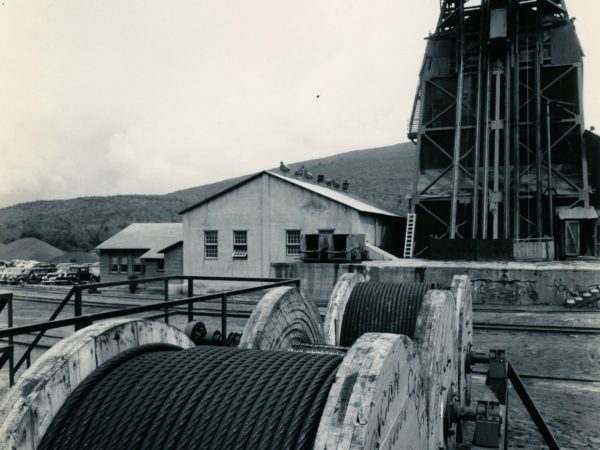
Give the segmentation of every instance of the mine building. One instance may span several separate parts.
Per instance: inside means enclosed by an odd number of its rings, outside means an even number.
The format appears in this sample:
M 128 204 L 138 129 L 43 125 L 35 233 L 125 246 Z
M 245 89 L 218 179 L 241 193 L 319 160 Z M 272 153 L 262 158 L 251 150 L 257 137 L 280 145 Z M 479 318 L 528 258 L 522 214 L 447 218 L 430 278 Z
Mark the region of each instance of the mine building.
M 409 221 L 416 221 L 414 255 L 466 259 L 542 259 L 596 257 L 597 183 L 600 178 L 597 137 L 585 130 L 583 99 L 583 51 L 576 32 L 574 20 L 569 16 L 565 2 L 560 0 L 526 1 L 495 0 L 470 2 L 444 0 L 435 30 L 428 38 L 407 136 L 417 145 L 417 158 Z
M 401 251 L 405 218 L 398 214 L 381 209 L 346 193 L 310 182 L 264 170 L 182 211 L 183 221 L 183 239 L 184 275 L 269 276 L 271 263 L 329 259 L 336 252 L 345 260 L 350 247 L 355 244 L 398 255 Z M 329 251 L 324 252 L 323 241 L 328 241 Z M 360 241 L 354 244 L 353 239 Z
M 133 223 L 96 247 L 100 255 L 100 271 L 103 282 L 127 280 L 129 276 L 146 277 L 157 277 L 182 274 L 182 223 Z

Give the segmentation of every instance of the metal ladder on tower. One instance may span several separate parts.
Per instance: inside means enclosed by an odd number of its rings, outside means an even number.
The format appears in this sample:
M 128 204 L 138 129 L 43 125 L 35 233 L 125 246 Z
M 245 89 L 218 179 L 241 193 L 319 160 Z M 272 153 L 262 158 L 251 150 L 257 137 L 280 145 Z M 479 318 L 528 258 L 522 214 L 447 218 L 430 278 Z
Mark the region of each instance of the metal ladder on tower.
M 410 213 L 407 215 L 406 230 L 405 237 L 404 254 L 404 258 L 409 259 L 413 258 L 414 247 L 414 243 L 416 223 L 416 213 Z

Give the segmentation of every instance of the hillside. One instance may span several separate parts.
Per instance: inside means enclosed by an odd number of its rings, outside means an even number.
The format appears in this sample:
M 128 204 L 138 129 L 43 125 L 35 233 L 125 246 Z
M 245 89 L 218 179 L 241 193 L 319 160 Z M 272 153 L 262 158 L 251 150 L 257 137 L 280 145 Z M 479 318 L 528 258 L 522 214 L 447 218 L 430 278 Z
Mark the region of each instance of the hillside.
M 40 201 L 19 204 L 0 209 L 0 243 L 7 243 L 23 237 L 34 237 L 45 241 L 65 251 L 88 251 L 132 222 L 175 222 L 180 220 L 179 212 L 187 206 L 212 195 L 245 178 L 238 177 L 179 191 L 164 195 L 127 195 L 100 197 L 85 197 L 66 200 Z M 292 172 L 303 165 L 315 175 L 322 174 L 341 182 L 347 179 L 350 184 L 349 192 L 371 202 L 380 207 L 394 211 L 402 211 L 405 205 L 400 202 L 409 188 L 414 167 L 414 146 L 408 143 L 391 146 L 347 152 L 325 158 L 289 164 Z

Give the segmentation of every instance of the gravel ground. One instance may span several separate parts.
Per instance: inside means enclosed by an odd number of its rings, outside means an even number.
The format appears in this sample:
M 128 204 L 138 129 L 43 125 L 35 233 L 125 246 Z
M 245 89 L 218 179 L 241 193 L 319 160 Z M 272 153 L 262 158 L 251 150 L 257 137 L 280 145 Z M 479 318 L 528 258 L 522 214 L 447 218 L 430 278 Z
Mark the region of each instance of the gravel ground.
M 600 430 L 598 426 L 598 422 L 600 411 L 600 383 L 573 383 L 539 380 L 523 380 L 530 395 L 533 399 L 562 449 L 585 449 L 596 450 L 600 448 Z M 542 439 L 535 426 L 514 390 L 509 388 L 509 413 L 508 430 L 510 449 L 533 449 L 546 448 Z M 481 397 L 485 389 L 485 377 L 476 375 L 473 379 L 473 398 Z
M 473 340 L 475 348 L 479 350 L 498 349 L 505 349 L 507 357 L 519 373 L 543 375 L 557 377 L 582 378 L 600 380 L 600 336 L 586 335 L 566 335 L 539 333 L 475 330 Z
M 524 374 L 576 379 L 600 380 L 600 336 L 475 330 L 473 339 L 475 348 L 479 350 L 496 349 L 505 349 L 507 356 L 519 374 Z M 562 448 L 569 449 L 600 449 L 600 383 L 523 379 L 524 384 Z M 599 312 L 575 313 L 566 310 L 563 314 L 531 313 L 499 313 L 475 312 L 474 322 L 591 327 L 600 327 L 600 316 Z M 509 438 L 510 448 L 529 449 L 546 448 L 536 428 L 512 387 L 509 394 Z M 473 380 L 473 400 L 482 395 L 485 380 L 485 376 L 475 376 Z M 483 365 L 475 370 L 484 370 Z

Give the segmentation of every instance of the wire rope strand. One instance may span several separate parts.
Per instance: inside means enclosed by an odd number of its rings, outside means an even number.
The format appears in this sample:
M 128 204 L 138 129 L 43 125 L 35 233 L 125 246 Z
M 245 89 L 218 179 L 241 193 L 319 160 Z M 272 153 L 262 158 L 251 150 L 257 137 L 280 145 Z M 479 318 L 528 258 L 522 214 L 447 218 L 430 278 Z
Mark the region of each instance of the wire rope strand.
M 339 355 L 264 351 L 217 347 L 198 347 L 186 350 L 166 345 L 141 346 L 116 356 L 90 374 L 72 393 L 51 423 L 39 448 L 50 449 L 92 448 L 105 449 L 166 449 L 187 448 L 210 449 L 310 449 L 332 384 L 342 359 Z
M 340 346 L 349 347 L 363 334 L 369 332 L 378 332 L 400 334 L 406 335 L 412 338 L 415 331 L 416 321 L 424 296 L 428 289 L 437 287 L 432 284 L 420 283 L 370 282 L 358 283 L 352 291 L 344 312 L 340 336 Z

